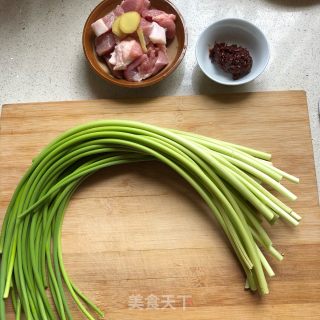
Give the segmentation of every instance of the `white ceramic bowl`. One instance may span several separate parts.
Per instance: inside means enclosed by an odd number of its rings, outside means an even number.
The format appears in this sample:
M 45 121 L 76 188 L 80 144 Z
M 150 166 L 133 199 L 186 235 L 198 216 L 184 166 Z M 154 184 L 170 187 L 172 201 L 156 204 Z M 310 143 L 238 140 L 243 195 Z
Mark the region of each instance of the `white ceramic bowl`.
M 224 19 L 216 22 L 211 25 L 202 32 L 196 44 L 196 58 L 199 65 L 203 72 L 211 79 L 221 84 L 234 86 L 250 82 L 260 75 L 266 67 L 269 61 L 270 53 L 268 42 L 265 36 L 261 30 L 251 23 L 241 19 L 231 18 L 233 19 Z M 233 80 L 231 74 L 223 71 L 217 64 L 213 64 L 209 57 L 209 48 L 213 47 L 215 42 L 224 42 L 228 44 L 236 44 L 249 50 L 253 60 L 251 72 L 238 80 Z

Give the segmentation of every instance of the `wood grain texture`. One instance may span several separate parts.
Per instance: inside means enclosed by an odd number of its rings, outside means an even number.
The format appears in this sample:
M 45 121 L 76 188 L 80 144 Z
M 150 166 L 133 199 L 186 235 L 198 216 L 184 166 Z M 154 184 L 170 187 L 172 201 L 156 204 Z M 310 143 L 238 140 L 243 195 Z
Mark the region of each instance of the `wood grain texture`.
M 304 217 L 298 229 L 279 223 L 270 230 L 275 246 L 286 254 L 283 263 L 270 260 L 277 276 L 269 281 L 271 293 L 263 298 L 243 291 L 244 277 L 236 260 L 215 222 L 208 215 L 208 209 L 197 195 L 185 182 L 163 165 L 156 163 L 126 165 L 103 170 L 86 181 L 76 193 L 68 209 L 63 227 L 63 244 L 65 264 L 73 281 L 106 312 L 106 319 L 114 320 L 155 319 L 196 319 L 200 320 L 219 319 L 320 319 L 320 219 L 313 158 L 305 93 L 300 91 L 208 96 L 166 97 L 147 100 L 109 100 L 24 104 L 3 106 L 0 141 L 0 218 L 2 222 L 7 204 L 19 180 L 35 156 L 49 141 L 68 128 L 91 120 L 116 118 L 138 120 L 166 127 L 172 127 L 194 132 L 257 148 L 272 153 L 275 165 L 301 178 L 301 183 L 297 185 L 286 183 L 300 198 L 291 206 Z M 152 294 L 158 296 L 173 295 L 176 299 L 175 309 L 151 310 L 130 310 L 127 304 L 130 296 L 140 294 L 145 298 Z M 188 306 L 184 312 L 177 295 L 189 295 Z M 73 305 L 74 319 L 84 319 Z M 7 319 L 14 319 L 12 312 Z

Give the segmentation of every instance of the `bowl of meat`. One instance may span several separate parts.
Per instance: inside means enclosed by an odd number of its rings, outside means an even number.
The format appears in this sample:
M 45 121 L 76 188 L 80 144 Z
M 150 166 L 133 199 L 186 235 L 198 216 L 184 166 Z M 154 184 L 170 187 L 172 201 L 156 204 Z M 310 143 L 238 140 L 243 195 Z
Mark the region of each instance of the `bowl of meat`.
M 178 66 L 184 57 L 187 45 L 187 34 L 184 21 L 180 13 L 174 5 L 167 0 L 104 0 L 91 12 L 84 26 L 82 40 L 85 55 L 91 67 L 100 77 L 118 86 L 133 88 L 149 86 L 159 82 L 171 74 Z

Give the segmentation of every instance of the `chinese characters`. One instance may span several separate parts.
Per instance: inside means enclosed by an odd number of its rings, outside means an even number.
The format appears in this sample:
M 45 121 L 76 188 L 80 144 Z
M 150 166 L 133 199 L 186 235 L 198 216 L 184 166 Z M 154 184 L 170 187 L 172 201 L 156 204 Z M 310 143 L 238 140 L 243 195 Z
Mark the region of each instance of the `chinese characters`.
M 128 301 L 128 308 L 130 309 L 143 310 L 141 309 L 149 310 L 153 310 L 170 309 L 174 310 L 180 308 L 184 311 L 188 306 L 192 306 L 192 295 L 177 295 L 177 296 L 169 294 L 162 295 L 158 296 L 153 294 L 151 294 L 145 297 L 140 294 L 130 295 Z

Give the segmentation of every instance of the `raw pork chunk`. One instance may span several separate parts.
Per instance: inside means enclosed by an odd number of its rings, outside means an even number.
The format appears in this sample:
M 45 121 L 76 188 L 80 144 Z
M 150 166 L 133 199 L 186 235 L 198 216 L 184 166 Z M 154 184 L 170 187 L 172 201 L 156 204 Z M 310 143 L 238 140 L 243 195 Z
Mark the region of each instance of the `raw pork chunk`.
M 105 33 L 95 39 L 95 46 L 97 55 L 101 56 L 106 55 L 112 52 L 115 47 L 115 38 L 113 34 L 111 33 Z
M 118 45 L 117 44 L 114 51 L 111 55 L 111 57 L 109 61 L 113 66 L 114 64 L 114 70 L 125 70 L 128 65 L 143 54 L 142 49 L 140 45 L 137 41 L 133 39 L 132 40 L 128 39 L 130 40 L 125 40 L 121 41 Z

